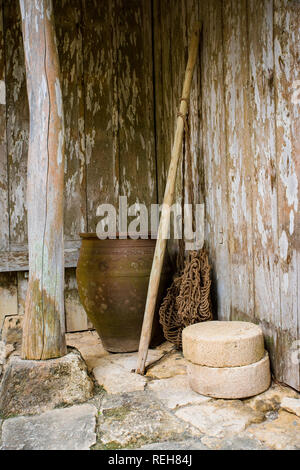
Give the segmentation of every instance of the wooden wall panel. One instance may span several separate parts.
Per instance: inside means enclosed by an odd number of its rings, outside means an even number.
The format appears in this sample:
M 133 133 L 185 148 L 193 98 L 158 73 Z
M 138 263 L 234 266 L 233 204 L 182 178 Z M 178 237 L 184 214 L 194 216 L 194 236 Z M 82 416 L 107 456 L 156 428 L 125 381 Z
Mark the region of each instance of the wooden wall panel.
M 171 19 L 170 9 L 167 3 L 161 0 L 154 0 L 153 6 L 154 16 L 154 54 L 155 62 L 154 66 L 155 74 L 155 98 L 156 120 L 156 138 L 158 189 L 159 202 L 162 203 L 164 194 L 167 173 L 171 155 L 174 123 L 176 118 L 173 111 L 173 101 L 172 97 L 173 91 L 173 84 L 171 52 Z
M 276 369 L 278 364 L 275 359 L 279 352 L 276 325 L 280 323 L 279 272 L 278 260 L 277 185 L 275 130 L 274 62 L 273 53 L 273 0 L 248 0 L 248 24 L 249 52 L 248 56 L 249 66 L 249 105 L 251 157 L 254 164 L 254 171 L 252 188 L 253 208 L 254 303 L 254 312 L 256 320 L 263 328 L 267 345 L 271 355 L 273 368 Z
M 7 140 L 9 192 L 10 241 L 12 248 L 19 245 L 24 246 L 27 242 L 26 186 L 27 161 L 28 145 L 29 117 L 26 82 L 24 54 L 19 6 L 19 2 L 15 1 L 4 2 L 4 19 L 5 41 L 6 69 L 6 101 L 7 123 Z
M 127 196 L 129 205 L 140 202 L 149 207 L 151 203 L 157 203 L 156 174 L 156 163 L 154 133 L 154 110 L 152 36 L 152 19 L 151 2 L 144 0 L 117 0 L 117 17 L 119 18 L 117 34 L 118 56 L 118 93 L 119 115 L 119 155 L 120 177 L 120 195 Z
M 249 113 L 248 80 L 247 7 L 246 0 L 237 1 L 231 0 L 223 0 L 223 28 L 225 92 L 225 112 L 227 148 L 227 152 L 229 203 L 228 211 L 229 241 L 231 276 L 231 319 L 247 318 L 254 319 L 253 271 L 252 208 L 253 165 L 249 145 Z
M 298 1 L 274 0 L 274 40 L 276 107 L 276 136 L 278 184 L 278 221 L 280 285 L 281 318 L 277 319 L 276 326 L 278 330 L 278 350 L 276 358 L 278 362 L 278 376 L 283 381 L 300 390 L 300 364 L 294 358 L 293 349 L 297 349 L 296 340 L 299 340 L 300 308 L 300 279 L 299 275 L 300 255 L 300 217 L 299 213 L 300 145 L 299 141 L 300 129 L 300 120 L 299 116 L 300 104 L 293 101 L 294 84 L 300 77 L 299 63 L 300 43 L 300 5 Z
M 81 22 L 82 16 L 81 2 L 77 0 L 54 0 L 54 11 L 59 55 L 60 59 L 63 98 L 65 121 L 65 191 L 64 232 L 66 240 L 79 239 L 79 233 L 86 231 L 87 225 L 86 200 L 86 163 L 85 159 L 84 106 L 83 59 L 83 47 Z
M 5 65 L 4 33 L 3 30 L 3 2 L 0 0 L 0 215 L 0 250 L 9 250 L 9 223 L 8 200 L 8 184 L 7 161 L 6 130 L 6 88 Z
M 221 319 L 226 320 L 230 319 L 231 307 L 230 261 L 228 249 L 228 239 L 231 234 L 231 229 L 228 223 L 227 157 L 225 123 L 224 86 L 223 51 L 222 16 L 222 1 L 218 0 L 202 3 L 202 10 L 201 15 L 203 23 L 202 43 L 201 86 L 202 110 L 201 116 L 202 132 L 201 138 L 202 142 L 202 154 L 205 178 L 205 195 L 206 217 L 205 236 L 212 268 L 213 292 L 213 299 L 214 313 Z
M 97 207 L 103 203 L 116 203 L 119 193 L 118 121 L 117 70 L 117 56 L 116 33 L 117 19 L 115 15 L 115 3 L 110 0 L 104 0 L 100 2 L 96 0 L 83 0 L 83 9 L 84 76 L 85 98 L 85 127 L 86 149 L 87 179 L 87 197 L 88 231 L 95 231 L 98 219 L 96 215 Z

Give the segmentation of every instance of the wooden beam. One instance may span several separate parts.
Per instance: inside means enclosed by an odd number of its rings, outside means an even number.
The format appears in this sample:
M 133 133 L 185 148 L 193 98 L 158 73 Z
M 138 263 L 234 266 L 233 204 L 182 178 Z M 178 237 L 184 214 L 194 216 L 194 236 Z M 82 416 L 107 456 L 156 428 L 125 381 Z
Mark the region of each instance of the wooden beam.
M 26 66 L 28 98 L 30 111 L 30 128 L 27 189 L 29 265 L 29 283 L 26 301 L 23 331 L 22 358 L 27 359 L 46 359 L 63 356 L 66 352 L 64 305 L 64 252 L 63 229 L 63 191 L 64 169 L 64 131 L 63 110 L 58 57 L 55 35 L 52 0 L 20 0 Z

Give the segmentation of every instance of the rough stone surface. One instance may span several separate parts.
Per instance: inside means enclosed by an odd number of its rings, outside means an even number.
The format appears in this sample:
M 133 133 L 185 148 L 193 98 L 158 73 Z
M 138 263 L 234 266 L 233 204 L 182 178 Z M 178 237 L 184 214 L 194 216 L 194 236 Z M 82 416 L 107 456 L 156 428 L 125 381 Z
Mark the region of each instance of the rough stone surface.
M 264 355 L 264 340 L 262 331 L 260 327 L 252 323 L 237 321 L 213 321 L 195 324 L 184 329 L 182 335 L 183 351 L 184 357 L 193 363 L 210 367 L 236 367 L 251 364 L 260 361 Z
M 64 409 L 59 409 L 46 412 L 38 416 L 12 418 L 4 421 L 2 435 L 2 450 L 87 450 L 96 443 L 96 423 L 97 409 L 91 405 L 84 404 Z
M 296 416 L 300 417 L 300 399 L 284 397 L 281 403 L 281 407 L 285 410 L 296 415 Z
M 192 439 L 187 439 L 183 441 L 169 441 L 150 444 L 143 446 L 136 450 L 152 450 L 150 451 L 159 450 L 208 450 L 208 448 L 203 444 L 202 444 L 200 440 Z
M 281 411 L 279 414 L 277 419 L 271 421 L 267 421 L 259 425 L 254 425 L 248 428 L 248 432 L 254 436 L 257 439 L 269 447 L 278 450 L 293 450 L 297 449 L 300 450 L 300 419 L 294 415 L 285 411 Z
M 201 439 L 201 443 L 207 447 L 211 450 L 267 450 L 267 448 L 261 444 L 258 440 L 250 436 L 245 433 L 241 433 L 241 434 L 221 439 L 212 437 L 205 437 Z
M 22 336 L 23 316 L 21 315 L 12 315 L 10 316 L 6 316 L 4 320 L 2 329 L 1 338 L 6 344 L 14 345 L 15 349 L 21 349 Z
M 82 356 L 86 363 L 89 370 L 92 370 L 97 364 L 100 358 L 109 354 L 104 348 L 100 338 L 96 331 L 87 331 L 83 332 L 75 333 L 70 333 L 66 334 L 66 339 L 67 345 L 75 348 L 79 350 Z
M 190 429 L 189 425 L 179 420 L 152 396 L 149 392 L 146 391 L 105 397 L 101 406 L 99 418 L 99 436 L 100 442 L 97 448 L 118 448 L 127 446 L 131 447 L 159 441 L 166 441 L 172 439 L 180 439 L 192 437 L 188 433 Z
M 185 406 L 191 404 L 198 404 L 209 401 L 210 398 L 200 395 L 192 390 L 189 385 L 188 378 L 186 375 L 180 375 L 166 379 L 158 380 L 154 380 L 149 383 L 148 387 L 156 396 L 159 399 L 170 409 L 174 409 L 181 406 Z
M 70 405 L 74 403 L 81 403 L 91 398 L 93 390 L 93 383 L 88 375 L 86 366 L 79 353 L 72 352 L 61 358 L 44 361 L 37 361 L 23 360 L 18 356 L 14 356 L 9 359 L 3 378 L 0 389 L 0 409 L 3 417 L 7 417 L 18 414 L 36 414 L 60 406 Z
M 246 404 L 255 410 L 265 413 L 268 412 L 275 412 L 279 410 L 281 405 L 282 400 L 286 397 L 295 398 L 300 398 L 300 394 L 288 387 L 273 383 L 271 387 L 265 392 L 261 394 L 246 400 L 245 401 Z
M 138 352 L 134 353 L 116 354 L 111 354 L 108 359 L 113 363 L 124 368 L 130 372 L 135 371 L 137 364 L 138 356 Z M 151 348 L 148 352 L 146 363 L 146 367 L 150 366 L 160 360 L 165 354 L 163 350 L 152 350 Z
M 186 370 L 187 361 L 183 357 L 181 352 L 176 351 L 172 352 L 156 364 L 148 369 L 146 376 L 149 377 L 159 379 L 163 379 L 176 376 L 177 375 L 184 375 L 187 373 Z
M 140 375 L 130 372 L 123 367 L 110 361 L 110 360 L 103 358 L 100 365 L 99 365 L 93 369 L 93 373 L 99 385 L 103 386 L 108 393 L 115 394 L 130 392 L 135 391 L 144 390 L 146 382 L 147 382 L 146 378 Z
M 176 416 L 191 424 L 193 426 L 200 430 L 201 433 L 214 437 L 224 437 L 228 434 L 236 434 L 243 431 L 252 423 L 260 422 L 264 419 L 264 415 L 255 411 L 239 402 L 228 402 L 220 400 L 218 401 L 205 403 L 201 405 L 197 405 L 181 408 L 176 412 Z
M 271 383 L 270 365 L 268 353 L 266 351 L 264 358 L 254 364 L 238 367 L 227 367 L 219 368 L 202 366 L 188 362 L 187 369 L 190 386 L 195 392 L 212 397 L 218 398 L 237 399 L 250 397 L 261 393 L 267 390 Z

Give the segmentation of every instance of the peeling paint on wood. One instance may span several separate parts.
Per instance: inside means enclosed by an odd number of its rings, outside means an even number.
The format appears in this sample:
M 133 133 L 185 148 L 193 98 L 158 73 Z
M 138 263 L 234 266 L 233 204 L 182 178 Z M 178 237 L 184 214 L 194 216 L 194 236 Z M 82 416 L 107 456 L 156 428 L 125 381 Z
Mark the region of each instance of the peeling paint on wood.
M 118 130 L 117 77 L 116 73 L 117 69 L 116 26 L 117 19 L 115 15 L 115 3 L 110 0 L 104 0 L 100 3 L 96 0 L 83 0 L 83 19 L 84 65 L 85 107 L 85 130 L 87 174 L 87 197 L 88 231 L 95 231 L 98 220 L 96 213 L 99 204 L 108 203 L 116 204 L 119 194 L 119 171 L 118 142 L 117 138 Z
M 64 153 L 64 138 L 60 140 L 60 135 L 64 135 L 64 123 L 61 102 L 58 98 L 61 93 L 60 76 L 57 47 L 56 46 L 52 0 L 38 0 L 34 3 L 21 0 L 23 39 L 25 52 L 28 98 L 30 110 L 30 133 L 28 157 L 28 170 L 27 193 L 29 237 L 29 281 L 25 306 L 22 348 L 22 357 L 26 359 L 49 359 L 66 355 L 64 303 L 64 268 L 63 207 Z
M 174 0 L 171 11 L 169 1 L 153 0 L 153 19 L 149 2 L 102 1 L 90 0 L 55 0 L 56 26 L 63 78 L 62 91 L 66 119 L 67 157 L 65 168 L 65 238 L 76 243 L 79 230 L 93 230 L 97 222 L 96 209 L 101 202 L 116 202 L 118 194 L 130 193 L 130 202 L 142 201 L 162 200 L 171 150 L 187 42 L 192 21 L 200 15 L 204 22 L 200 63 L 194 77 L 190 103 L 191 140 L 194 158 L 194 179 L 197 183 L 196 198 L 206 205 L 206 239 L 213 268 L 213 291 L 215 312 L 221 319 L 238 318 L 262 324 L 276 377 L 299 389 L 299 367 L 292 363 L 293 343 L 299 336 L 300 223 L 299 216 L 299 105 L 291 103 L 299 73 L 299 1 L 275 0 L 204 0 Z M 0 83 L 6 80 L 6 108 L 8 126 L 6 143 L 5 119 L 0 122 L 0 208 L 8 207 L 0 221 L 0 269 L 28 269 L 25 195 L 28 122 L 23 51 L 17 0 L 12 0 L 4 4 L 4 25 L 5 47 L 0 45 Z M 76 266 L 78 251 L 74 244 L 65 249 L 65 266 Z M 68 322 L 75 328 L 86 321 L 77 314 Z M 176 194 L 181 197 L 181 175 L 180 171 Z M 154 47 L 154 85 L 152 71 L 152 38 Z M 155 106 L 151 96 L 155 87 Z
M 253 271 L 253 255 L 252 204 L 251 189 L 253 182 L 253 164 L 249 147 L 249 103 L 248 99 L 247 20 L 246 0 L 236 2 L 225 0 L 223 4 L 223 21 L 224 67 L 226 140 L 229 201 L 228 210 L 228 223 L 230 227 L 229 238 L 230 265 L 231 271 L 231 318 L 236 319 L 241 314 L 246 313 L 254 319 Z
M 1 86 L 0 91 L 0 212 L 1 216 L 0 225 L 0 251 L 9 250 L 9 224 L 8 201 L 8 184 L 7 161 L 6 123 L 6 94 L 5 85 L 6 81 L 5 58 L 4 38 L 3 27 L 3 3 L 2 0 L 0 2 L 0 82 Z
M 278 201 L 279 270 L 281 316 L 277 318 L 276 325 L 279 329 L 277 340 L 278 346 L 277 358 L 278 375 L 281 380 L 291 385 L 296 389 L 300 390 L 300 367 L 293 359 L 293 351 L 296 340 L 299 340 L 300 334 L 300 219 L 299 211 L 300 147 L 299 139 L 300 131 L 300 105 L 292 102 L 293 83 L 300 78 L 299 60 L 300 28 L 300 2 L 281 0 L 274 0 L 274 49 L 275 71 L 276 133 L 277 167 L 278 175 L 277 183 Z M 289 332 L 288 337 L 280 334 L 280 330 Z
M 128 196 L 128 204 L 143 203 L 148 207 L 153 203 L 157 203 L 156 180 L 156 162 L 154 140 L 154 109 L 152 49 L 152 41 L 151 2 L 144 0 L 133 0 L 129 2 L 125 0 L 117 0 L 116 4 L 118 23 L 117 34 L 118 56 L 118 92 L 119 114 L 119 151 L 120 179 L 120 195 Z
M 79 239 L 79 233 L 87 230 L 86 196 L 86 170 L 85 149 L 84 116 L 83 59 L 83 45 L 81 21 L 82 17 L 81 1 L 75 0 L 54 0 L 54 12 L 59 56 L 60 60 L 63 101 L 65 120 L 65 136 L 66 140 L 65 149 L 66 154 L 65 163 L 65 178 L 64 185 L 65 189 L 64 232 L 66 241 Z
M 9 229 L 10 243 L 23 244 L 27 242 L 26 186 L 27 162 L 28 145 L 29 123 L 28 114 L 29 116 L 26 86 L 26 78 L 24 56 L 24 50 L 22 36 L 19 2 L 14 0 L 9 2 L 4 2 L 4 19 L 5 41 L 6 67 L 6 85 L 7 138 L 8 177 L 9 183 L 9 215 L 10 225 Z
M 204 162 L 205 186 L 206 225 L 206 240 L 209 247 L 209 253 L 212 266 L 213 288 L 213 301 L 215 312 L 221 320 L 229 320 L 231 312 L 231 284 L 230 261 L 228 247 L 228 242 L 230 234 L 230 229 L 228 225 L 228 194 L 226 142 L 225 122 L 224 117 L 225 113 L 224 94 L 224 82 L 222 78 L 224 74 L 223 62 L 224 58 L 222 24 L 222 2 L 218 0 L 213 0 L 202 5 L 201 17 L 203 21 L 201 79 L 202 115 L 201 126 L 202 157 Z

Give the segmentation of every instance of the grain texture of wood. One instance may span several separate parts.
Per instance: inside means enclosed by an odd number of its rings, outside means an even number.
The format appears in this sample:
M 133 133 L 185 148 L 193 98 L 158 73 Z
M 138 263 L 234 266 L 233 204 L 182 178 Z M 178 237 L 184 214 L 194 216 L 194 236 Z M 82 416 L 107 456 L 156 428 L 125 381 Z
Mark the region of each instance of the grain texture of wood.
M 125 0 L 117 0 L 116 4 L 117 10 L 116 15 L 118 19 L 117 37 L 118 55 L 118 70 L 119 142 L 120 196 L 127 196 L 129 205 L 141 203 L 149 207 L 153 203 L 157 203 L 155 140 L 154 142 L 154 108 L 153 75 L 151 2 L 144 0 L 133 0 L 129 2 Z
M 85 148 L 84 111 L 83 53 L 82 22 L 82 13 L 81 2 L 77 0 L 54 0 L 53 5 L 59 56 L 61 67 L 61 77 L 65 124 L 65 173 L 64 190 L 65 194 L 64 203 L 64 232 L 65 240 L 78 240 L 80 232 L 86 231 L 87 227 L 86 196 L 86 171 Z
M 97 213 L 97 207 L 104 203 L 116 204 L 119 196 L 119 168 L 118 125 L 117 56 L 117 20 L 115 12 L 116 3 L 109 0 L 104 0 L 100 2 L 96 0 L 83 0 L 83 7 L 84 77 L 85 95 L 85 131 L 87 175 L 87 197 L 88 231 L 95 231 L 98 220 Z
M 6 92 L 7 134 L 7 149 L 9 192 L 9 213 L 10 227 L 9 231 L 10 243 L 23 244 L 27 242 L 26 186 L 29 122 L 29 115 L 26 82 L 24 51 L 22 38 L 21 19 L 19 5 L 19 1 L 14 1 L 4 2 L 4 20 L 5 42 L 6 68 Z
M 249 145 L 250 140 L 249 129 L 248 67 L 247 18 L 246 0 L 237 2 L 230 0 L 223 0 L 223 43 L 225 99 L 226 145 L 228 168 L 228 178 L 229 202 L 228 223 L 230 227 L 229 244 L 231 275 L 231 319 L 238 319 L 246 313 L 250 319 L 254 319 L 253 270 L 252 190 L 253 178 L 253 165 Z
M 275 132 L 274 64 L 273 49 L 273 0 L 260 1 L 250 0 L 248 4 L 248 33 L 249 91 L 250 141 L 251 155 L 254 166 L 254 178 L 252 187 L 253 209 L 253 245 L 254 279 L 254 305 L 255 319 L 262 326 L 274 371 L 278 372 L 276 359 L 278 352 L 278 342 L 276 326 L 280 317 L 280 296 L 278 256 L 277 183 Z
M 29 141 L 27 195 L 29 238 L 29 282 L 26 300 L 22 347 L 22 358 L 39 360 L 63 356 L 66 352 L 64 304 L 64 251 L 63 228 L 63 193 L 64 171 L 64 118 L 58 54 L 56 44 L 52 0 L 38 0 L 34 3 L 29 0 L 20 0 L 26 67 L 28 97 L 30 113 L 30 136 Z
M 179 114 L 176 121 L 176 129 L 165 193 L 163 204 L 163 208 L 159 226 L 158 234 L 152 267 L 150 277 L 147 297 L 144 318 L 141 335 L 138 357 L 136 372 L 140 374 L 144 373 L 148 351 L 156 302 L 162 267 L 166 248 L 167 238 L 170 222 L 170 216 L 169 211 L 174 199 L 177 169 L 182 147 L 182 143 L 184 127 L 184 121 L 188 108 L 188 104 L 195 65 L 198 54 L 200 31 L 200 25 L 197 24 L 191 36 L 189 49 L 189 53 L 182 93 L 180 100 Z
M 228 194 L 226 136 L 225 121 L 224 82 L 223 78 L 224 74 L 223 60 L 224 60 L 222 20 L 222 1 L 218 0 L 202 3 L 201 18 L 203 23 L 201 57 L 201 99 L 202 105 L 201 134 L 200 138 L 205 180 L 205 203 L 206 213 L 205 238 L 208 249 L 210 261 L 212 265 L 212 298 L 215 315 L 221 320 L 229 320 L 231 311 L 231 296 L 230 261 L 228 243 L 230 228 L 228 224 Z
M 5 58 L 4 38 L 3 19 L 3 4 L 2 0 L 0 2 L 0 215 L 0 251 L 4 251 L 9 249 L 9 222 L 8 199 L 8 183 L 7 160 L 6 124 L 6 81 Z
M 274 0 L 274 43 L 275 77 L 276 133 L 277 167 L 278 177 L 277 181 L 278 201 L 278 228 L 280 297 L 281 315 L 276 317 L 277 339 L 277 352 L 276 356 L 277 368 L 277 378 L 299 390 L 300 386 L 300 368 L 299 361 L 295 360 L 295 351 L 299 350 L 300 303 L 300 236 L 299 193 L 300 169 L 300 145 L 299 141 L 300 129 L 300 103 L 292 97 L 298 80 L 299 89 L 300 71 L 299 67 L 300 21 L 300 3 L 295 1 L 279 0 Z

